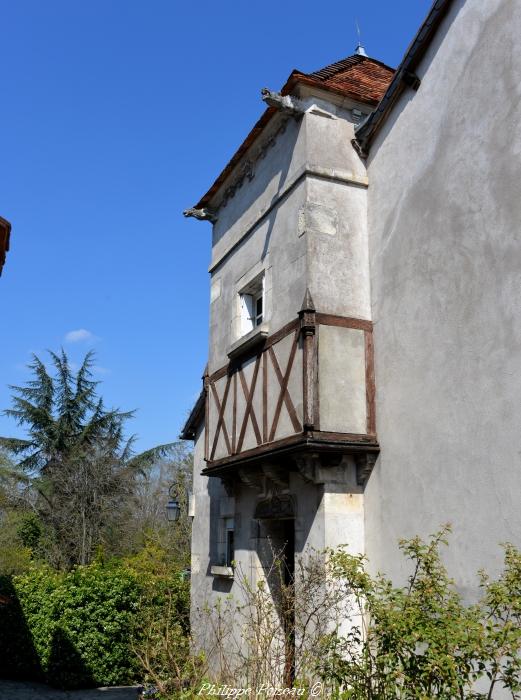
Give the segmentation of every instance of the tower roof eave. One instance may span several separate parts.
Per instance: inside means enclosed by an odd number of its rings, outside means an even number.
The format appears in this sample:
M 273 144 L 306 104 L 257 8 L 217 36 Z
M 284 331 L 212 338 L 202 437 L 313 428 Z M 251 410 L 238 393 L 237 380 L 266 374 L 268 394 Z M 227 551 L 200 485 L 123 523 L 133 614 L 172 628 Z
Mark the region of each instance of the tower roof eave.
M 375 107 L 385 92 L 395 71 L 385 64 L 374 59 L 356 54 L 312 73 L 304 73 L 298 70 L 293 70 L 280 92 L 283 95 L 289 95 L 299 85 L 304 85 L 333 93 Z M 268 107 L 257 122 L 209 189 L 193 208 L 200 209 L 207 208 L 224 183 L 249 149 L 260 136 L 278 111 L 275 107 Z

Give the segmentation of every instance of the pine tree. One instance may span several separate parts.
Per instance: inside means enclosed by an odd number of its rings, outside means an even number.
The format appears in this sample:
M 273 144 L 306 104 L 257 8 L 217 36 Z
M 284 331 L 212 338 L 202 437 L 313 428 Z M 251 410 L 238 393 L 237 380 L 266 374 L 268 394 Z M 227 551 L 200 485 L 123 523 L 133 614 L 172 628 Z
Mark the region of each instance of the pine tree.
M 93 352 L 89 352 L 75 374 L 63 349 L 59 354 L 50 352 L 53 373 L 35 354 L 30 365 L 32 379 L 24 386 L 12 386 L 12 407 L 4 412 L 27 430 L 27 439 L 0 437 L 0 446 L 17 460 L 17 466 L 26 484 L 22 490 L 40 519 L 43 531 L 42 549 L 51 564 L 63 568 L 90 562 L 98 547 L 113 548 L 123 537 L 125 520 L 132 505 L 133 488 L 136 477 L 157 460 L 169 455 L 174 445 L 168 444 L 158 446 L 137 455 L 133 449 L 135 436 L 125 439 L 125 424 L 135 413 L 105 408 L 102 398 L 97 395 L 98 382 L 92 379 Z

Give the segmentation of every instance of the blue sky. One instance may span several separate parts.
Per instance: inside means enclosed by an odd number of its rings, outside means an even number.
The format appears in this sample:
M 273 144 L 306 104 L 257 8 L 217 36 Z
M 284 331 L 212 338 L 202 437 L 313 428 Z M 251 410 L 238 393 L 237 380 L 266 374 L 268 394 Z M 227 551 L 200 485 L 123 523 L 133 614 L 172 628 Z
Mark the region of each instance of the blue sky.
M 206 191 L 263 110 L 260 88 L 279 89 L 293 68 L 312 71 L 353 53 L 356 43 L 355 20 L 360 24 L 363 42 L 369 55 L 396 66 L 431 4 L 429 0 L 366 0 L 230 2 L 179 2 L 169 0 L 0 0 L 2 39 L 0 67 L 0 214 L 12 222 L 12 245 L 0 284 L 0 408 L 9 407 L 9 384 L 25 383 L 30 355 L 64 347 L 76 363 L 90 347 L 97 351 L 96 374 L 108 405 L 139 410 L 130 428 L 139 435 L 139 449 L 175 439 L 201 387 L 200 378 L 206 361 L 209 287 L 210 224 L 183 219 L 181 212 Z M 0 416 L 0 435 L 20 434 L 9 419 Z

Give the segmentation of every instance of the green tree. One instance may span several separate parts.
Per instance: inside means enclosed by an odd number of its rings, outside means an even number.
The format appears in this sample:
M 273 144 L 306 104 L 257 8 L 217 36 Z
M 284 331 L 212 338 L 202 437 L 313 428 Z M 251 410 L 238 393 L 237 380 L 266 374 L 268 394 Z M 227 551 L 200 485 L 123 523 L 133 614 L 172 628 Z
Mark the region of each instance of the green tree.
M 4 453 L 0 451 L 0 574 L 14 574 L 24 572 L 30 567 L 33 554 L 33 547 L 37 533 L 37 520 L 29 506 L 24 500 L 23 495 L 27 485 L 24 475 L 14 462 Z M 31 520 L 33 526 L 31 531 Z
M 136 553 L 143 547 L 153 546 L 163 550 L 175 567 L 186 569 L 190 564 L 191 520 L 188 514 L 188 494 L 192 480 L 193 462 L 193 454 L 186 442 L 179 442 L 174 444 L 170 457 L 159 461 L 143 471 L 136 479 L 135 500 L 131 518 L 128 522 L 128 533 L 133 543 L 133 549 Z M 170 488 L 180 502 L 181 510 L 179 520 L 174 523 L 167 521 L 165 508 Z
M 27 430 L 27 439 L 0 437 L 0 447 L 15 458 L 20 475 L 19 484 L 26 483 L 17 490 L 40 519 L 42 526 L 42 550 L 50 563 L 62 568 L 89 563 L 100 545 L 111 550 L 122 540 L 122 530 L 132 504 L 136 478 L 157 461 L 169 455 L 173 448 L 172 444 L 161 445 L 136 455 L 133 449 L 135 437 L 125 438 L 125 424 L 135 413 L 105 408 L 103 400 L 97 393 L 98 382 L 92 379 L 93 352 L 87 354 L 77 372 L 72 369 L 66 353 L 62 350 L 60 354 L 50 352 L 52 372 L 35 354 L 30 365 L 32 379 L 24 386 L 12 386 L 12 407 L 4 412 Z

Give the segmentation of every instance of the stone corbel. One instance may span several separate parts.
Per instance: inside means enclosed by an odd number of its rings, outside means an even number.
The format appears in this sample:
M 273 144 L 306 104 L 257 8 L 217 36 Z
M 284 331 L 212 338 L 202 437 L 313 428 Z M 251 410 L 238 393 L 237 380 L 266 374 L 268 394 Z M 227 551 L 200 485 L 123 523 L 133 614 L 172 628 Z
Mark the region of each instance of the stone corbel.
M 271 464 L 263 464 L 262 470 L 266 477 L 274 484 L 276 488 L 275 490 L 287 490 L 289 487 L 289 477 L 288 470 Z
M 238 469 L 238 475 L 242 483 L 249 487 L 262 493 L 266 492 L 265 491 L 265 484 L 266 478 L 263 473 L 256 470 L 244 469 Z
M 287 95 L 284 96 L 277 92 L 272 92 L 267 88 L 263 88 L 261 91 L 262 99 L 268 106 L 273 107 L 282 112 L 295 116 L 303 114 L 306 111 L 301 101 L 297 98 Z
M 379 453 L 371 452 L 358 453 L 355 458 L 356 466 L 356 472 L 357 484 L 363 486 L 365 485 L 372 471 Z
M 216 213 L 211 210 L 207 208 L 199 208 L 201 209 L 194 208 L 190 208 L 183 211 L 183 216 L 188 217 L 192 217 L 198 220 L 207 221 L 214 223 L 217 221 L 217 217 Z
M 319 454 L 301 454 L 293 456 L 293 459 L 301 476 L 306 482 L 314 484 L 323 483 L 321 479 L 321 464 Z

